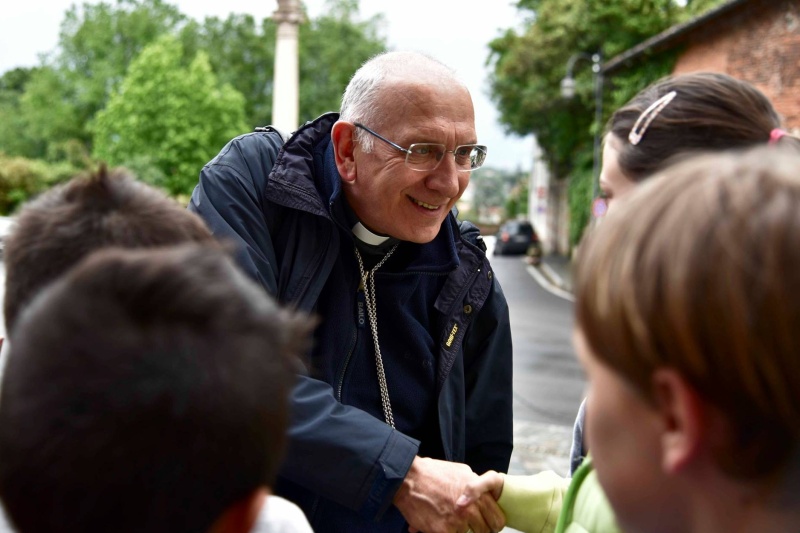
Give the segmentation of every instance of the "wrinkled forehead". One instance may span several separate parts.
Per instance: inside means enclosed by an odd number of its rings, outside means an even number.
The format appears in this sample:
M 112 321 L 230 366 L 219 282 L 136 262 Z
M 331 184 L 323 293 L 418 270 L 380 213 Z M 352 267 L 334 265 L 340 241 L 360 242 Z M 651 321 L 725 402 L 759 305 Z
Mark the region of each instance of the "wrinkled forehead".
M 391 130 L 397 135 L 409 135 L 416 133 L 424 137 L 428 135 L 441 134 L 456 136 L 459 142 L 472 142 L 476 140 L 474 109 L 469 91 L 455 79 L 445 79 L 441 83 L 400 80 L 389 80 L 380 90 L 378 101 L 380 121 L 384 131 Z

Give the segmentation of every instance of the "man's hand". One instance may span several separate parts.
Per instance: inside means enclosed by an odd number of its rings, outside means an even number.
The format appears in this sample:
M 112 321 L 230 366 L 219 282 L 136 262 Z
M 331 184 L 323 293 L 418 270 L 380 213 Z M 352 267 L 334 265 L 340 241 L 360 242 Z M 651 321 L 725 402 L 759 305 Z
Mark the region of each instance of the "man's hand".
M 427 458 L 416 457 L 394 499 L 394 503 L 409 524 L 409 532 L 440 533 L 464 533 L 470 530 L 474 533 L 484 533 L 497 532 L 505 526 L 505 517 L 490 493 L 485 493 L 468 504 L 459 506 L 455 503 L 464 492 L 469 482 L 473 482 L 480 478 L 466 465 Z
M 504 485 L 504 474 L 490 470 L 474 480 L 470 481 L 467 485 L 464 492 L 457 501 L 457 505 L 461 507 L 466 506 L 477 500 L 486 493 L 490 493 L 495 500 L 500 499 Z

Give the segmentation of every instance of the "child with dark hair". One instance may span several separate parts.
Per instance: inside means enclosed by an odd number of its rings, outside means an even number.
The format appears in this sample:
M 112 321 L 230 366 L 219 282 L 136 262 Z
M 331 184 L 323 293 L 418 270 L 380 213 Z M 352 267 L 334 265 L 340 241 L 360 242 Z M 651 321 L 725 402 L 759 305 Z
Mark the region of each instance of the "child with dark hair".
M 9 336 L 13 342 L 14 326 L 27 304 L 44 288 L 94 251 L 110 247 L 137 249 L 170 247 L 191 241 L 214 247 L 217 243 L 202 220 L 182 207 L 162 192 L 138 181 L 123 169 L 108 170 L 102 166 L 94 175 L 76 177 L 66 184 L 53 188 L 23 206 L 6 241 L 4 258 L 6 269 L 5 319 Z M 308 531 L 309 525 L 295 505 L 271 495 L 259 516 L 257 527 L 269 523 L 271 529 L 277 531 Z M 11 348 L 7 338 L 0 356 L 0 373 Z M 49 385 L 43 382 L 40 386 L 42 391 L 48 390 Z M 4 520 L 0 512 L 0 531 Z
M 252 528 L 274 479 L 282 456 L 288 417 L 288 393 L 294 382 L 296 357 L 307 348 L 313 321 L 280 308 L 236 268 L 230 259 L 218 249 L 192 245 L 178 248 L 140 251 L 112 249 L 95 253 L 37 295 L 13 323 L 13 343 L 3 381 L 0 414 L 0 498 L 19 533 L 110 531 L 121 532 L 248 532 Z
M 49 190 L 23 206 L 5 243 L 6 290 L 4 304 L 6 330 L 10 332 L 22 308 L 39 290 L 62 274 L 91 252 L 105 247 L 142 248 L 173 245 L 189 242 L 213 242 L 213 236 L 200 218 L 182 208 L 164 193 L 137 180 L 123 169 L 108 170 L 103 166 L 93 175 L 76 177 L 67 183 Z

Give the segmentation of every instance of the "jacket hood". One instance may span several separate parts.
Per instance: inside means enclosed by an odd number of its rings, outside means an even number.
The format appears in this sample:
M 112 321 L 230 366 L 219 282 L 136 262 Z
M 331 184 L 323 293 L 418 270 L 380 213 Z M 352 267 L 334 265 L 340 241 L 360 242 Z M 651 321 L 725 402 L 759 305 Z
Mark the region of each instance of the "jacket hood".
M 333 176 L 321 183 L 315 183 L 314 176 L 324 175 L 318 171 L 324 167 L 323 160 L 331 142 L 330 133 L 332 126 L 339 118 L 339 114 L 331 112 L 323 115 L 312 121 L 306 123 L 293 133 L 280 150 L 272 170 L 267 179 L 266 198 L 280 205 L 309 212 L 321 216 L 330 217 L 325 198 L 330 198 L 339 191 L 340 183 Z

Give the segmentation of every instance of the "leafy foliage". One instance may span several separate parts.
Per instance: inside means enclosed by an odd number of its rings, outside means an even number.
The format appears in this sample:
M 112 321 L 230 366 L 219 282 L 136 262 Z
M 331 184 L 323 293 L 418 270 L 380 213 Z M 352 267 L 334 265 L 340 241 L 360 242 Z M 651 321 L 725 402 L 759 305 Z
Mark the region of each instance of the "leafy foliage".
M 20 100 L 31 77 L 36 73 L 37 69 L 18 68 L 6 72 L 0 79 L 0 121 L 3 125 L 0 129 L 0 147 L 11 153 L 33 157 L 43 152 L 43 147 L 37 147 L 28 134 L 22 114 Z
M 155 181 L 163 181 L 172 190 L 182 190 L 183 171 L 176 168 L 174 155 L 166 152 L 178 150 L 197 161 L 196 154 L 206 151 L 188 140 L 209 139 L 209 127 L 237 134 L 271 122 L 275 24 L 269 17 L 259 22 L 249 15 L 233 14 L 225 19 L 210 17 L 201 22 L 190 19 L 164 0 L 105 0 L 71 7 L 62 22 L 57 51 L 43 58 L 39 67 L 10 71 L 0 76 L 0 150 L 6 154 L 56 161 L 96 153 L 141 169 Z M 170 63 L 185 73 L 205 79 L 205 70 L 216 74 L 217 82 L 197 85 L 190 95 L 185 91 L 172 95 L 193 97 L 188 103 L 220 97 L 230 104 L 233 93 L 223 87 L 227 84 L 241 94 L 228 115 L 221 120 L 202 115 L 209 107 L 197 107 L 191 125 L 202 119 L 199 129 L 184 133 L 184 142 L 171 137 L 168 151 L 159 145 L 153 154 L 141 152 L 147 145 L 151 151 L 157 135 L 148 133 L 148 144 L 124 150 L 112 142 L 120 132 L 107 123 L 92 125 L 115 94 L 117 109 L 121 109 L 123 95 L 144 90 L 144 86 L 120 88 L 137 56 L 163 36 L 171 36 L 184 46 L 179 61 Z M 300 25 L 301 120 L 312 118 L 321 112 L 337 109 L 341 93 L 354 70 L 368 57 L 385 49 L 385 41 L 380 35 L 380 17 L 362 21 L 358 17 L 358 0 L 329 0 L 327 14 Z M 136 117 L 150 117 L 153 112 L 138 108 Z M 135 130 L 144 136 L 145 126 L 137 122 Z M 181 107 L 169 98 L 172 112 Z M 191 173 L 193 181 L 201 166 L 194 167 Z M 223 145 L 215 140 L 215 148 L 207 159 Z M 94 137 L 101 129 L 109 138 Z M 195 93 L 213 90 L 203 98 Z M 92 146 L 96 140 L 102 144 L 97 150 Z M 158 102 L 147 102 L 156 108 Z
M 571 243 L 578 243 L 582 236 L 583 231 L 590 221 L 590 206 L 593 196 L 592 154 L 588 152 L 582 152 L 578 154 L 579 159 L 571 176 L 568 192 L 568 202 L 570 214 L 570 220 L 569 235 Z
M 342 94 L 353 73 L 369 58 L 385 50 L 385 41 L 379 34 L 384 19 L 379 14 L 363 22 L 358 19 L 358 0 L 340 0 L 328 3 L 328 12 L 315 20 L 311 20 L 301 26 L 299 39 L 300 51 L 300 122 L 311 120 L 325 112 L 339 109 Z
M 56 184 L 67 180 L 81 170 L 66 162 L 52 164 L 39 160 L 33 160 L 21 157 L 10 157 L 0 153 L 0 214 L 6 215 L 11 213 L 20 205 L 29 198 Z
M 676 56 L 668 53 L 650 57 L 644 64 L 605 80 L 602 124 L 594 124 L 595 99 L 591 62 L 584 58 L 598 52 L 607 60 L 688 17 L 721 2 L 723 0 L 694 0 L 681 7 L 675 0 L 517 0 L 518 9 L 525 18 L 525 27 L 521 30 L 510 29 L 490 43 L 489 62 L 493 70 L 490 82 L 490 94 L 500 110 L 500 119 L 508 131 L 522 135 L 533 133 L 544 150 L 552 173 L 558 178 L 572 176 L 570 199 L 573 243 L 577 241 L 588 218 L 588 201 L 584 204 L 582 198 L 591 199 L 591 165 L 594 133 L 599 132 L 610 113 L 647 85 L 671 71 Z M 583 54 L 575 63 L 573 73 L 576 83 L 576 96 L 569 101 L 560 95 L 560 82 L 566 75 L 567 62 L 576 54 Z M 589 195 L 584 195 L 587 180 Z
M 244 97 L 229 85 L 220 86 L 204 52 L 199 52 L 188 67 L 182 66 L 183 47 L 175 37 L 165 36 L 146 48 L 132 64 L 118 92 L 113 95 L 106 108 L 97 115 L 95 125 L 95 152 L 98 158 L 106 159 L 111 165 L 119 165 L 148 155 L 164 176 L 164 183 L 154 183 L 176 194 L 189 191 L 196 182 L 199 169 L 231 138 L 244 131 Z
M 66 14 L 61 26 L 59 41 L 59 52 L 52 64 L 56 77 L 52 81 L 52 89 L 62 96 L 63 115 L 59 113 L 53 127 L 58 131 L 45 135 L 45 139 L 62 141 L 70 137 L 78 138 L 89 146 L 91 135 L 89 123 L 93 116 L 106 105 L 109 97 L 119 86 L 129 66 L 142 50 L 160 35 L 176 30 L 186 18 L 175 7 L 160 0 L 117 0 L 113 3 L 105 2 L 94 4 L 73 5 Z M 31 127 L 42 127 L 48 121 L 43 117 L 33 116 Z M 52 97 L 53 93 L 43 95 L 40 90 L 36 99 Z
M 192 21 L 182 29 L 180 36 L 184 45 L 186 57 L 194 57 L 198 51 L 205 51 L 209 59 L 212 68 L 221 82 L 229 84 L 245 97 L 245 117 L 250 126 L 269 124 L 272 111 L 272 92 L 276 31 L 274 22 L 270 19 L 265 19 L 259 24 L 251 15 L 231 14 L 225 20 L 215 17 L 207 17 L 202 24 Z

